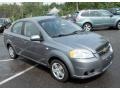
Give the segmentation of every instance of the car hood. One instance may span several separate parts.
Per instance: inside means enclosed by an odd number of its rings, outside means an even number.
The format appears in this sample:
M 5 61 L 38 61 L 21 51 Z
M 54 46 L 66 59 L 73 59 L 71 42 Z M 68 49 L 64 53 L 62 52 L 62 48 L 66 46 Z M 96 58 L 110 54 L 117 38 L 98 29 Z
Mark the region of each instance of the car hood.
M 80 32 L 82 33 L 78 34 L 66 36 L 54 38 L 55 41 L 59 43 L 70 47 L 74 49 L 79 48 L 83 48 L 88 49 L 94 52 L 95 54 L 96 49 L 100 47 L 104 44 L 108 42 L 108 41 L 103 38 L 102 36 L 95 33 L 87 32 Z

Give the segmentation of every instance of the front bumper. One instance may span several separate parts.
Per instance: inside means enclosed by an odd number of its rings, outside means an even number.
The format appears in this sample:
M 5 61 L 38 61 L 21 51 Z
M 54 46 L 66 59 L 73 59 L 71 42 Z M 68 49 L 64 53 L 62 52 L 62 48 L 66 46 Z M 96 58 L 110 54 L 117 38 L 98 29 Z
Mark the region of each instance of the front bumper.
M 103 57 L 105 58 L 98 57 L 89 59 L 88 61 L 86 60 L 72 60 L 72 62 L 74 69 L 74 75 L 72 75 L 72 77 L 84 79 L 92 77 L 100 74 L 107 70 L 110 65 L 112 64 L 113 52 L 109 52 L 108 54 Z

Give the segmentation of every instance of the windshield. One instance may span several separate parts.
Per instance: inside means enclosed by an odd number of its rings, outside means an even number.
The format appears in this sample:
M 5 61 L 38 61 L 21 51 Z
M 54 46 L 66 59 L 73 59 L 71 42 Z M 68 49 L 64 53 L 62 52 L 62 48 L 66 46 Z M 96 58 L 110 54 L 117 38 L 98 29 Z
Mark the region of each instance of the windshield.
M 120 15 L 120 8 L 117 8 L 116 11 L 115 15 L 116 13 L 116 15 Z
M 103 10 L 101 11 L 102 15 L 107 16 L 114 15 L 112 13 L 106 10 Z
M 116 11 L 116 14 L 119 15 L 120 15 L 120 11 Z
M 82 28 L 75 24 L 69 21 L 61 19 L 55 18 L 54 19 L 50 19 L 39 21 L 39 23 L 42 27 L 48 34 L 49 36 L 54 37 L 61 35 L 62 36 L 73 34 L 75 32 L 83 31 L 82 30 Z

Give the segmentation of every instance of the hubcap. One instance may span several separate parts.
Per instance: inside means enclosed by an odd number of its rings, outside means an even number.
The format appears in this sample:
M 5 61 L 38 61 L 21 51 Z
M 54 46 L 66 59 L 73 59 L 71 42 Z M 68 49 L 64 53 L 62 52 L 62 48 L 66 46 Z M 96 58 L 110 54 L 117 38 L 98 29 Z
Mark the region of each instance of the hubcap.
M 53 63 L 52 68 L 53 75 L 58 79 L 60 80 L 64 78 L 65 73 L 63 68 L 62 65 L 61 65 L 58 63 Z
M 90 24 L 85 24 L 84 27 L 85 32 L 86 31 L 90 31 L 92 27 L 91 26 Z
M 12 47 L 9 47 L 9 53 L 11 57 L 14 57 L 14 51 Z

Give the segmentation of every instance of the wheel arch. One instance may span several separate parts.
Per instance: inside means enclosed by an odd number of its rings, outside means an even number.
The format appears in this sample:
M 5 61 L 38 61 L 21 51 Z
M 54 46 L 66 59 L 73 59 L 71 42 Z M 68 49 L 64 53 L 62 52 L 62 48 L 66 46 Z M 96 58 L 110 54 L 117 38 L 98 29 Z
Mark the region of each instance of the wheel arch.
M 118 21 L 117 19 L 115 26 L 117 27 L 118 22 L 120 22 L 120 18 Z
M 7 39 L 6 44 L 7 49 L 10 45 L 13 46 L 11 41 L 9 39 L 8 41 Z
M 82 27 L 87 23 L 89 23 L 93 28 L 93 24 L 91 22 L 87 21 L 88 22 L 84 22 Z
M 70 76 L 74 75 L 74 71 L 72 63 L 66 55 L 61 52 L 57 51 L 55 51 L 54 54 L 51 55 L 51 57 L 49 57 L 48 61 L 48 65 L 50 68 L 50 62 L 51 64 L 52 60 L 56 59 L 59 60 L 65 64 L 66 68 L 67 68 L 70 75 Z
M 13 44 L 12 41 L 8 40 L 6 42 L 6 48 L 8 49 L 9 46 L 13 47 L 13 49 L 14 49 L 16 54 L 18 54 L 16 49 Z

